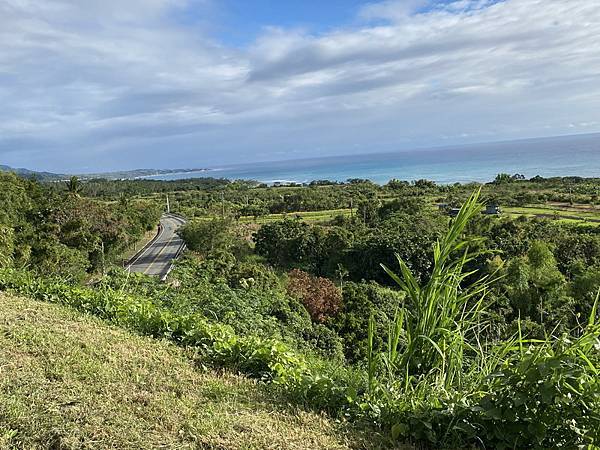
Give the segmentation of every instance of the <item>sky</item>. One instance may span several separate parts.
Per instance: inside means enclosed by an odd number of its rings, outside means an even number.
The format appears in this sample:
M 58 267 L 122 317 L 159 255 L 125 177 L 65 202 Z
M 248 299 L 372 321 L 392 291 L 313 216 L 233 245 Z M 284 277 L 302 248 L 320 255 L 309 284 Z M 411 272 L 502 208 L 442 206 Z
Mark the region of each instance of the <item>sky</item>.
M 389 151 L 600 131 L 600 5 L 597 0 L 393 0 L 0 0 L 0 164 L 59 172 L 88 172 L 142 168 L 204 168 L 227 164 Z

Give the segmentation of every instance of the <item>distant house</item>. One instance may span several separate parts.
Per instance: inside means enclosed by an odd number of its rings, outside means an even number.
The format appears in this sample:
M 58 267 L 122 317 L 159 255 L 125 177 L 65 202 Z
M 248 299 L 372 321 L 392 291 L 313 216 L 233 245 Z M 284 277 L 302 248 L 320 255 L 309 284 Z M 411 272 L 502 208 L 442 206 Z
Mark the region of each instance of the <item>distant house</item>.
M 440 212 L 450 216 L 452 217 L 456 217 L 460 211 L 460 208 L 455 208 L 451 207 L 451 205 L 443 203 L 438 204 L 438 206 Z
M 488 204 L 483 212 L 483 214 L 490 215 L 497 215 L 501 214 L 501 209 L 499 205 L 495 204 Z

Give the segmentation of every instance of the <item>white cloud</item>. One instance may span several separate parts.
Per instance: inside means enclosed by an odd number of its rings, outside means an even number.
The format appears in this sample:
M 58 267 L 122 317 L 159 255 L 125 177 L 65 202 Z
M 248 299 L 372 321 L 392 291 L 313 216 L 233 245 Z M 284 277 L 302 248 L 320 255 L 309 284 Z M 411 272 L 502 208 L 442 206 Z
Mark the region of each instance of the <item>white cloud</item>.
M 463 0 L 443 5 L 414 1 L 388 1 L 368 4 L 357 13 L 367 23 L 318 35 L 299 29 L 268 28 L 246 49 L 231 48 L 210 37 L 204 28 L 180 24 L 173 18 L 191 8 L 208 23 L 215 5 L 206 0 L 84 0 L 0 0 L 0 151 L 0 159 L 7 163 L 60 170 L 92 165 L 108 168 L 141 166 L 191 166 L 212 164 L 221 160 L 251 160 L 253 154 L 280 156 L 293 149 L 318 154 L 360 150 L 392 150 L 401 147 L 464 141 L 504 139 L 569 132 L 569 123 L 587 131 L 600 130 L 600 13 L 596 0 L 505 0 Z

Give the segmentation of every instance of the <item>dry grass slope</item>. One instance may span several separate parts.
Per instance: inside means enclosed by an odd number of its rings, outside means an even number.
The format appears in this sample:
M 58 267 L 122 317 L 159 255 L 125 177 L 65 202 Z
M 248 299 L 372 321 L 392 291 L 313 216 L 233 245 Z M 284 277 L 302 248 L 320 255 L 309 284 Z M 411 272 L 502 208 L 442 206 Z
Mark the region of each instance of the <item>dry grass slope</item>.
M 0 448 L 37 449 L 142 449 L 146 448 L 175 449 L 195 448 L 218 449 L 321 449 L 380 448 L 380 441 L 373 436 L 358 435 L 325 417 L 284 407 L 271 399 L 263 387 L 243 378 L 198 370 L 182 350 L 167 343 L 133 335 L 63 307 L 0 294 Z

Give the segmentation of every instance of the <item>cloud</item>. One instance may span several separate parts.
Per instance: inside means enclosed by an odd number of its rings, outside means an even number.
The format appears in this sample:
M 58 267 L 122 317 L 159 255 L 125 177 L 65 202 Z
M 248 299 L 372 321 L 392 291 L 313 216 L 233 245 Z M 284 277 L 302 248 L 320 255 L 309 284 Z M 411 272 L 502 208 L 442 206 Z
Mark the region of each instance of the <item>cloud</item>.
M 386 151 L 407 147 L 567 133 L 572 123 L 589 132 L 600 129 L 600 12 L 595 0 L 562 1 L 558 0 L 462 0 L 453 2 L 389 1 L 367 4 L 356 13 L 362 22 L 316 35 L 305 29 L 266 28 L 254 41 L 240 49 L 224 45 L 203 24 L 210 23 L 218 3 L 207 0 L 0 0 L 0 153 L 3 163 L 54 170 L 105 169 L 144 166 L 192 166 L 285 157 L 286 152 L 303 152 L 307 156 L 362 151 Z M 195 21 L 180 20 L 193 15 Z

